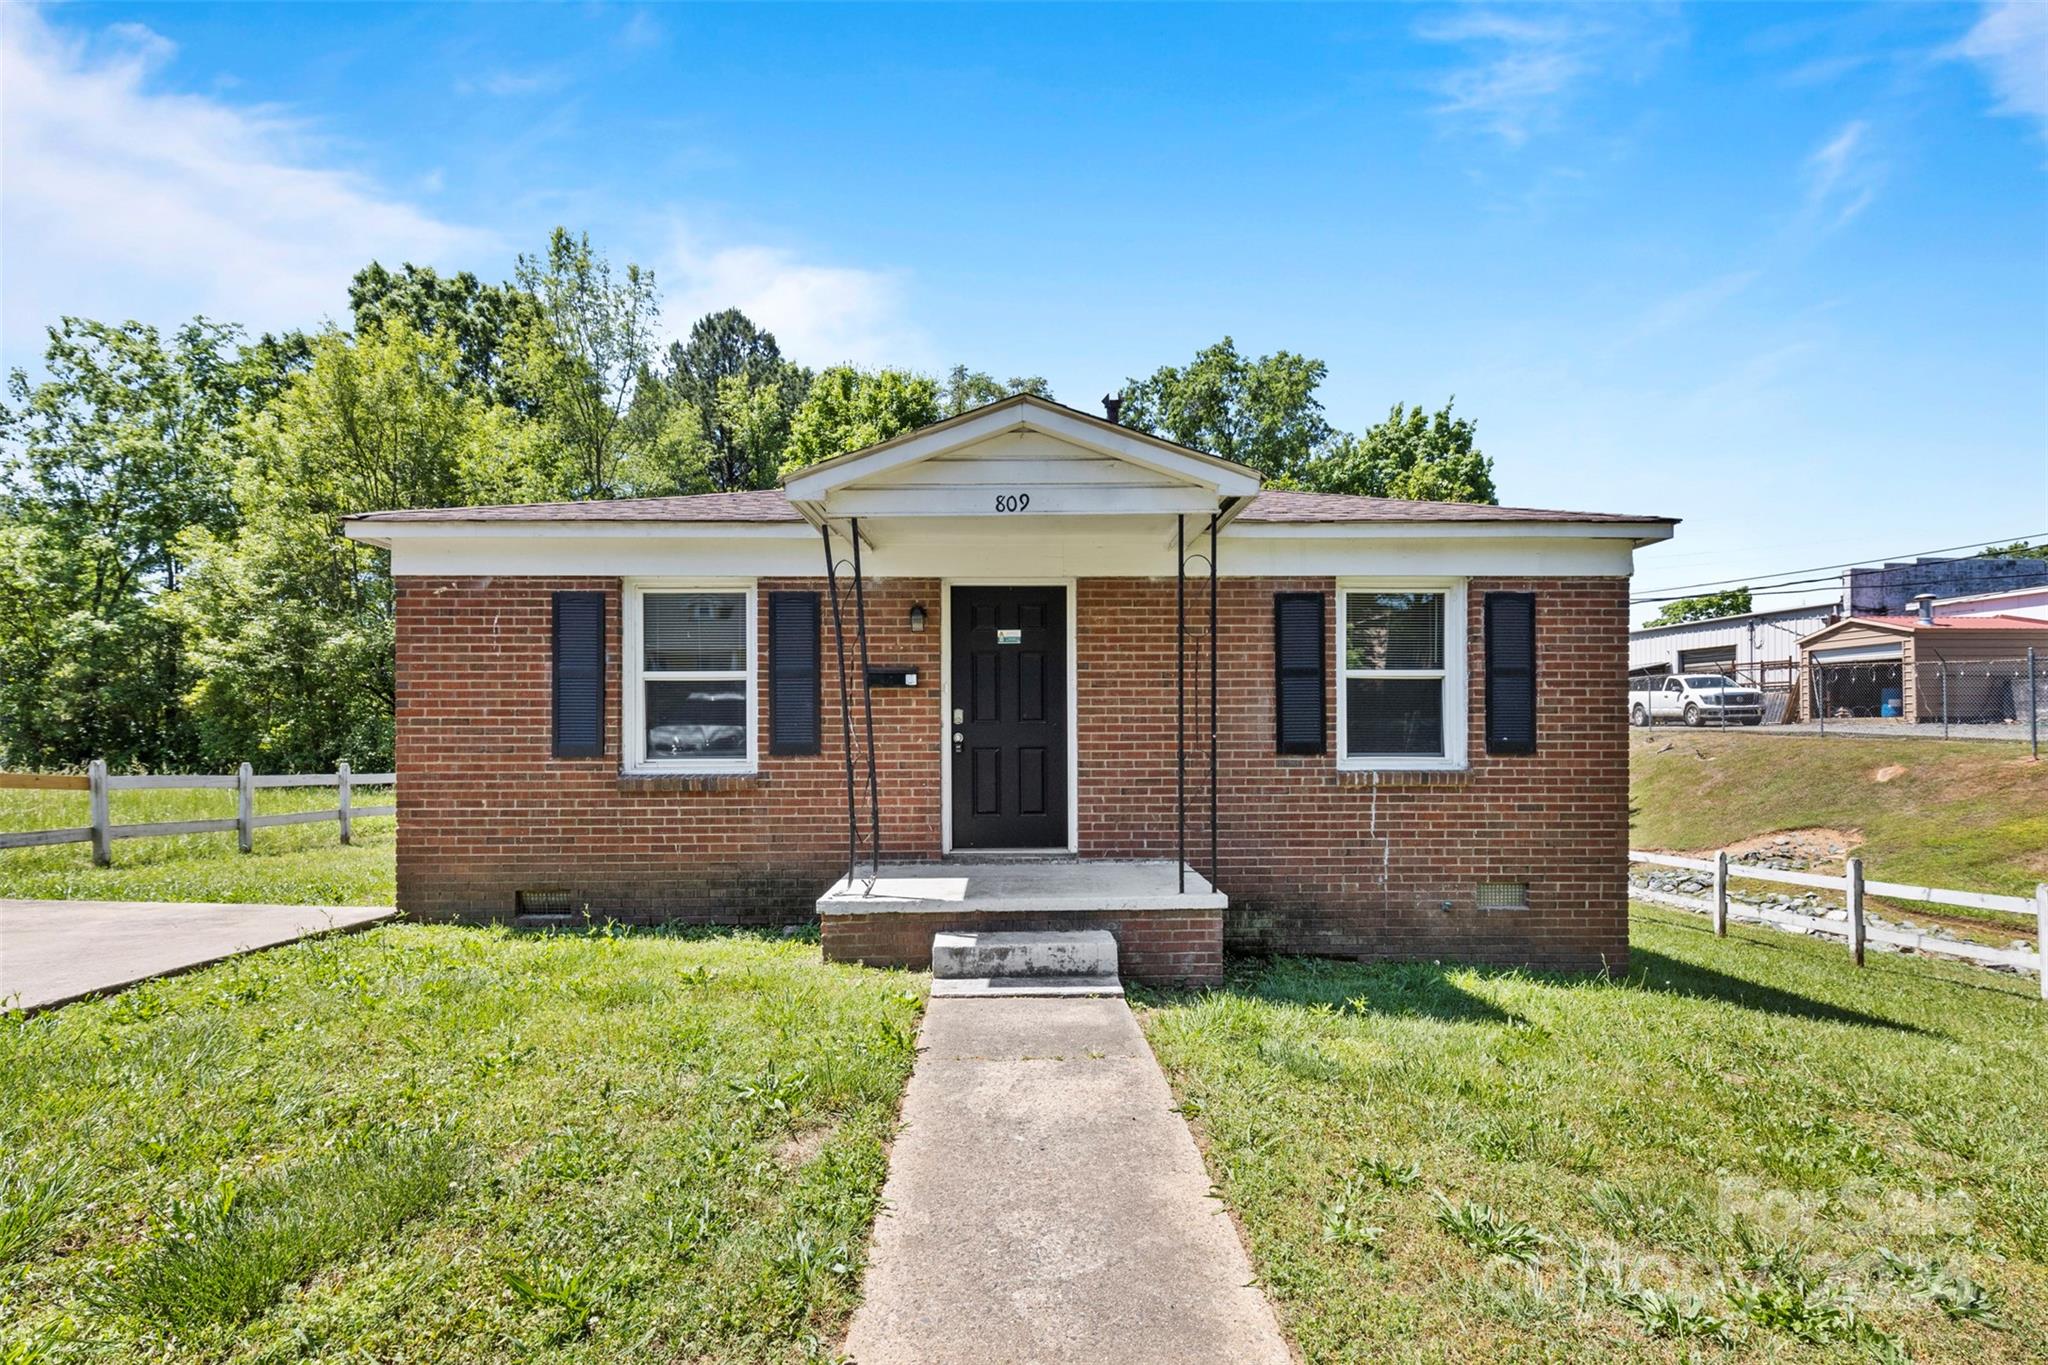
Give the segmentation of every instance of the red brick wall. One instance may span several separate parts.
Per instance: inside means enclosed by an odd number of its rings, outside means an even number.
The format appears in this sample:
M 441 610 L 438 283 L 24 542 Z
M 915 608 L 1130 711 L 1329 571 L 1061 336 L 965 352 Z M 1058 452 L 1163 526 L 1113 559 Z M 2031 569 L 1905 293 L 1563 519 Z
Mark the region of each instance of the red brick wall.
M 973 913 L 941 916 L 925 913 L 834 915 L 822 925 L 823 951 L 828 960 L 928 969 L 934 932 L 1021 931 L 1107 929 L 1118 939 L 1118 972 L 1125 978 L 1159 984 L 1214 985 L 1223 977 L 1223 940 L 1221 911 L 1196 912 L 1158 911 L 1071 913 L 1043 916 Z
M 397 578 L 399 903 L 424 916 L 509 917 L 521 889 L 563 889 L 596 917 L 780 923 L 807 918 L 818 894 L 845 870 L 845 771 L 827 599 L 824 747 L 818 756 L 769 756 L 767 699 L 756 696 L 763 753 L 758 774 L 744 777 L 634 778 L 620 776 L 620 591 L 615 578 L 438 578 Z M 938 589 L 935 581 L 895 580 L 870 583 L 867 600 L 872 662 L 918 668 L 922 686 L 874 694 L 885 857 L 930 857 L 938 853 Z M 607 593 L 607 753 L 600 759 L 561 759 L 551 756 L 550 595 L 568 589 Z M 765 678 L 768 594 L 780 588 L 822 589 L 822 580 L 763 580 L 758 585 L 759 674 Z M 906 616 L 914 601 L 933 614 L 924 634 L 909 633 Z M 870 817 L 863 776 L 857 796 L 865 842 Z M 849 656 L 848 683 L 857 687 L 859 658 Z
M 1626 964 L 1626 718 L 1614 684 L 1627 671 L 1626 579 L 1473 579 L 1468 583 L 1469 773 L 1357 775 L 1335 770 L 1337 609 L 1331 580 L 1223 579 L 1219 589 L 1219 884 L 1232 900 L 1224 922 L 1231 947 L 1351 956 L 1488 962 L 1574 969 L 1620 969 Z M 1082 847 L 1095 856 L 1173 856 L 1175 841 L 1174 585 L 1171 580 L 1084 580 L 1078 587 Z M 1331 665 L 1325 756 L 1274 754 L 1273 595 L 1282 591 L 1324 591 Z M 1500 590 L 1533 591 L 1537 607 L 1538 751 L 1532 755 L 1489 757 L 1484 748 L 1483 595 Z M 1188 857 L 1201 871 L 1208 869 L 1207 583 L 1190 599 Z M 1526 881 L 1529 909 L 1479 912 L 1475 905 L 1478 882 Z
M 1457 775 L 1355 775 L 1335 771 L 1335 678 L 1329 700 L 1331 755 L 1287 758 L 1273 754 L 1272 597 L 1277 590 L 1334 590 L 1330 580 L 1224 579 L 1221 585 L 1220 883 L 1233 902 L 1224 923 L 1233 946 L 1285 951 L 1619 969 L 1625 961 L 1626 726 L 1612 683 L 1626 671 L 1626 581 L 1618 578 L 1472 579 L 1468 603 L 1471 772 Z M 509 916 L 517 889 L 565 889 L 596 916 L 774 922 L 801 919 L 845 864 L 844 775 L 827 603 L 824 753 L 796 758 L 766 755 L 766 701 L 761 697 L 761 773 L 750 778 L 634 779 L 619 776 L 618 581 L 607 579 L 402 577 L 398 580 L 399 903 L 424 915 Z M 1079 816 L 1083 857 L 1173 856 L 1175 837 L 1173 581 L 1097 578 L 1077 585 Z M 918 667 L 920 687 L 875 694 L 886 857 L 932 859 L 940 854 L 940 585 L 934 580 L 875 580 L 868 595 L 873 662 Z M 549 756 L 549 594 L 571 588 L 610 594 L 607 757 L 562 761 Z M 1534 756 L 1489 758 L 1483 748 L 1482 594 L 1506 588 L 1537 593 L 1539 746 Z M 1208 867 L 1206 584 L 1190 584 L 1189 859 Z M 1526 880 L 1528 910 L 1478 912 L 1477 882 Z M 821 580 L 761 581 L 759 635 L 765 649 L 767 593 L 778 588 L 822 588 Z M 906 629 L 913 601 L 931 616 L 924 634 Z M 1335 653 L 1335 600 L 1327 615 Z

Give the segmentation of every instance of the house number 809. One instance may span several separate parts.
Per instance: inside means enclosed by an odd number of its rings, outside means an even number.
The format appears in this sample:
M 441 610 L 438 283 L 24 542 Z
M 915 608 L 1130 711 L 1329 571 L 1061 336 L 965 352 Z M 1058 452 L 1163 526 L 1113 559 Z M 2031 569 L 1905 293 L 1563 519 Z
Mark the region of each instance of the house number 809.
M 995 511 L 1004 513 L 1019 512 L 1028 509 L 1030 502 L 1030 496 L 1027 492 L 1017 494 L 998 494 L 995 498 Z

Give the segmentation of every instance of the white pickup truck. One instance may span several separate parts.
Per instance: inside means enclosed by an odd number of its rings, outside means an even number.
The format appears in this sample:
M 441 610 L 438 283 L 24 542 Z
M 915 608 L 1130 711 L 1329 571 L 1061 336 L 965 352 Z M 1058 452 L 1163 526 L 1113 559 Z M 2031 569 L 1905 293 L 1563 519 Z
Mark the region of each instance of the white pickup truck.
M 1688 726 L 1717 725 L 1759 725 L 1763 719 L 1764 699 L 1761 690 L 1739 686 L 1733 680 L 1718 674 L 1683 674 L 1631 680 L 1629 718 L 1633 726 L 1647 726 L 1664 721 L 1681 720 Z

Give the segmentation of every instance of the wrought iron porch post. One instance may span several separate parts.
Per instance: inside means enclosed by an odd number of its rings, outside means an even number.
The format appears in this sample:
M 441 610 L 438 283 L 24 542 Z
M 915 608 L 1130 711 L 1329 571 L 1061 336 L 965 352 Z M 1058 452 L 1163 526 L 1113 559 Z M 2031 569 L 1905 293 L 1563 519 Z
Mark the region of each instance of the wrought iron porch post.
M 1186 848 L 1185 655 L 1186 616 L 1185 604 L 1185 516 L 1177 514 L 1176 563 L 1176 601 L 1177 623 L 1176 646 L 1176 760 L 1177 782 L 1177 884 L 1179 894 L 1185 894 Z
M 863 687 L 864 714 L 866 733 L 866 755 L 872 832 L 871 847 L 873 875 L 879 877 L 881 846 L 878 775 L 876 761 L 872 706 L 872 684 L 864 603 L 864 579 L 862 571 L 859 518 L 850 518 L 855 586 L 857 624 Z
M 1209 778 L 1210 890 L 1216 892 L 1219 841 L 1218 824 L 1219 797 L 1218 792 L 1219 765 L 1218 756 L 1218 580 L 1217 547 L 1220 512 L 1212 515 L 1209 526 Z
M 829 592 L 833 608 L 834 637 L 838 664 L 838 677 L 842 706 L 843 742 L 848 831 L 848 861 L 847 884 L 850 891 L 857 865 L 857 809 L 856 805 L 850 694 L 846 677 L 846 655 L 843 634 L 843 618 L 837 586 L 835 557 L 831 547 L 829 525 L 821 522 L 820 529 L 824 547 Z

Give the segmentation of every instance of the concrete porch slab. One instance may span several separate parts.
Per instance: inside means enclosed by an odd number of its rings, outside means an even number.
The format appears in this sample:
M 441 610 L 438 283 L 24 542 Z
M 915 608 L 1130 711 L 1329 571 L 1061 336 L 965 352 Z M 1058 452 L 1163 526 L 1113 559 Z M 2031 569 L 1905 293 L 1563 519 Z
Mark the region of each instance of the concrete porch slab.
M 863 868 L 851 879 L 843 877 L 821 896 L 815 905 L 820 916 L 883 913 L 1004 913 L 1027 914 L 1161 910 L 1209 911 L 1227 909 L 1228 899 L 1190 866 L 1182 892 L 1173 861 L 1046 860 L 989 862 L 883 863 L 872 883 Z

